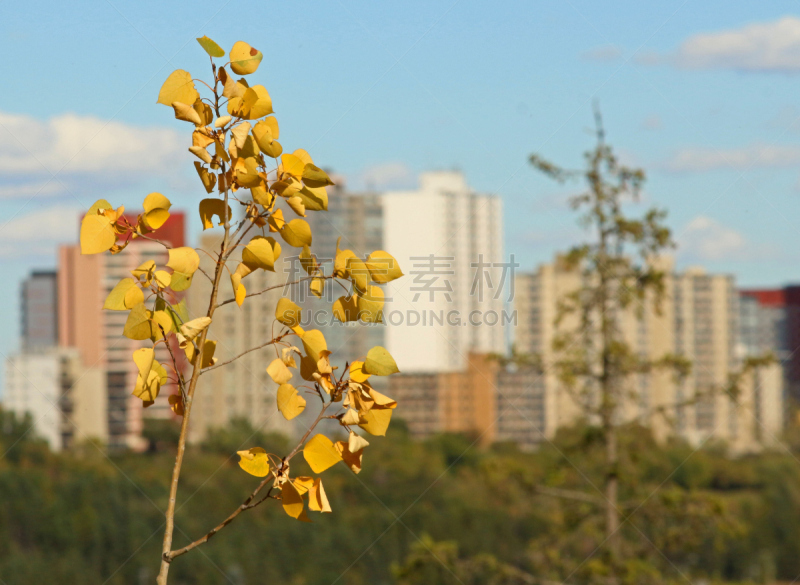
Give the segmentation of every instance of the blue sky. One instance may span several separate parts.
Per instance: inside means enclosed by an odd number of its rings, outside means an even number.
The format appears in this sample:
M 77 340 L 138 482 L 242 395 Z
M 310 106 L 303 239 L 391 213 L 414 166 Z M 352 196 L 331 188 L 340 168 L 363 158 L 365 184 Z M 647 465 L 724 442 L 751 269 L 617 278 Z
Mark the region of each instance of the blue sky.
M 669 221 L 680 244 L 679 265 L 703 264 L 711 271 L 732 272 L 746 287 L 800 281 L 796 228 L 800 210 L 800 20 L 795 2 L 758 3 L 705 1 L 598 2 L 571 0 L 524 2 L 440 1 L 241 3 L 100 0 L 96 1 L 6 3 L 0 23 L 0 76 L 0 254 L 5 272 L 0 288 L 0 351 L 7 353 L 17 346 L 18 283 L 31 268 L 54 266 L 56 244 L 76 239 L 78 212 L 101 196 L 132 208 L 154 189 L 187 206 L 201 197 L 183 127 L 166 107 L 155 104 L 159 86 L 178 67 L 206 77 L 207 59 L 194 38 L 206 34 L 227 48 L 241 38 L 263 51 L 265 57 L 256 77 L 270 90 L 286 149 L 307 148 L 317 162 L 344 176 L 350 186 L 413 186 L 416 174 L 427 169 L 460 168 L 476 190 L 500 194 L 505 206 L 506 246 L 529 269 L 581 236 L 563 200 L 571 192 L 536 175 L 526 164 L 527 155 L 536 151 L 563 165 L 577 165 L 590 142 L 591 104 L 596 97 L 603 108 L 609 139 L 625 160 L 647 169 L 646 202 L 669 208 Z

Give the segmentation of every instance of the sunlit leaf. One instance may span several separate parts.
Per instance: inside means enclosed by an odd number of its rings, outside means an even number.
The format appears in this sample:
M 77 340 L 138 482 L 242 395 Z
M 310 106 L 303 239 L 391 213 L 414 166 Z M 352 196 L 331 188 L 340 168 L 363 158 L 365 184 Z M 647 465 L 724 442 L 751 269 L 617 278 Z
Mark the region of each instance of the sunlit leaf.
M 280 411 L 287 420 L 291 420 L 304 411 L 306 405 L 306 401 L 298 392 L 295 387 L 286 383 L 279 386 L 277 393 L 277 404 Z
M 201 46 L 206 52 L 210 57 L 215 57 L 217 58 L 225 56 L 225 51 L 215 42 L 207 36 L 205 36 L 196 39 Z
M 217 216 L 219 220 L 218 226 L 223 226 L 226 216 L 228 220 L 232 220 L 232 211 L 230 206 L 226 205 L 225 201 L 220 199 L 203 199 L 199 205 L 199 211 L 203 225 L 203 230 L 214 228 L 213 217 Z
M 237 41 L 233 46 L 229 54 L 231 70 L 238 75 L 244 75 L 251 74 L 256 71 L 263 57 L 262 53 L 243 41 Z
M 381 376 L 386 376 L 400 372 L 395 361 L 389 352 L 384 348 L 380 346 L 376 346 L 369 350 L 363 369 L 366 373 Z
M 237 451 L 237 453 L 240 457 L 239 466 L 247 473 L 257 477 L 266 477 L 270 472 L 269 459 L 265 450 L 259 447 L 255 447 L 247 450 Z
M 321 473 L 342 460 L 341 456 L 329 438 L 321 434 L 317 434 L 311 439 L 306 444 L 303 451 L 304 458 L 315 473 Z
M 165 105 L 170 106 L 175 102 L 180 102 L 186 104 L 192 104 L 200 97 L 195 87 L 190 73 L 183 70 L 177 70 L 172 72 L 162 86 L 160 90 L 157 102 Z
M 82 221 L 80 233 L 81 254 L 95 254 L 107 251 L 116 243 L 116 233 L 113 227 L 113 222 L 107 217 L 103 215 L 93 214 L 94 215 L 87 214 Z

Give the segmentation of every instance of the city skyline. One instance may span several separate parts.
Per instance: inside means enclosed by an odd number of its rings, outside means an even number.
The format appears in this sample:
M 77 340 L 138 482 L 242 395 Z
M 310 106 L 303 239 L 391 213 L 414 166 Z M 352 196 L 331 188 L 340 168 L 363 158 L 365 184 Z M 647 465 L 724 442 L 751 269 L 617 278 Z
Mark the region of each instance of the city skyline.
M 351 190 L 414 188 L 416 175 L 426 170 L 460 168 L 477 191 L 499 195 L 504 204 L 505 251 L 514 252 L 524 269 L 532 269 L 581 235 L 564 202 L 575 189 L 552 187 L 527 167 L 526 157 L 536 150 L 562 165 L 579 166 L 582 152 L 590 145 L 591 103 L 600 100 L 610 140 L 626 160 L 647 169 L 646 201 L 670 209 L 668 221 L 680 243 L 678 265 L 703 264 L 714 272 L 735 273 L 744 287 L 774 287 L 800 279 L 790 218 L 798 212 L 798 113 L 793 84 L 799 71 L 790 58 L 797 49 L 800 24 L 790 1 L 759 5 L 667 2 L 618 4 L 616 13 L 589 2 L 530 5 L 515 1 L 488 10 L 481 3 L 458 1 L 404 6 L 311 3 L 308 8 L 322 17 L 302 42 L 280 30 L 272 31 L 266 81 L 282 126 L 343 177 Z M 17 285 L 32 267 L 53 267 L 55 246 L 76 238 L 78 214 L 100 196 L 123 202 L 137 201 L 150 191 L 162 191 L 181 208 L 198 198 L 190 171 L 173 172 L 174 167 L 191 169 L 190 157 L 177 138 L 178 122 L 159 119 L 155 96 L 165 76 L 180 63 L 194 70 L 206 65 L 194 50 L 194 38 L 207 33 L 224 45 L 243 37 L 260 40 L 259 20 L 290 18 L 291 7 L 256 7 L 248 22 L 208 21 L 215 5 L 201 2 L 195 15 L 178 14 L 175 7 L 147 1 L 131 6 L 78 2 L 74 14 L 63 15 L 48 2 L 21 6 L 1 24 L 10 57 L 0 68 L 7 77 L 21 80 L 0 96 L 0 214 L 0 250 L 7 276 L 0 288 L 0 301 L 13 309 L 0 316 L 0 352 L 10 351 L 18 332 Z M 325 72 L 325 93 L 307 92 L 308 80 L 285 72 L 286 63 L 303 63 Z M 190 215 L 190 235 L 198 232 L 198 218 Z M 37 63 L 31 71 L 14 63 Z M 69 56 L 56 47 L 72 46 Z M 180 22 L 174 31 L 164 22 Z

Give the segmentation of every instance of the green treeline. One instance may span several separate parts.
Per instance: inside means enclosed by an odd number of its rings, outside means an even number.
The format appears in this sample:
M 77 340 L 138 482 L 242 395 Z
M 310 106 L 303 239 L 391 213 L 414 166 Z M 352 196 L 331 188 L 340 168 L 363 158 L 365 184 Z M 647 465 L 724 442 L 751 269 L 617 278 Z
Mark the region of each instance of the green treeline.
M 341 465 L 324 476 L 334 514 L 312 514 L 314 526 L 292 520 L 272 501 L 246 513 L 197 552 L 175 560 L 171 571 L 176 584 L 320 584 L 331 585 L 527 583 L 601 583 L 608 569 L 603 560 L 602 494 L 590 484 L 599 485 L 600 448 L 592 427 L 573 427 L 534 453 L 521 453 L 513 445 L 497 445 L 486 451 L 471 446 L 474 438 L 448 435 L 421 442 L 411 441 L 399 423 L 390 441 L 375 439 L 365 453 L 363 472 L 356 477 Z M 626 522 L 622 529 L 625 566 L 619 573 L 630 583 L 676 583 L 703 577 L 713 582 L 791 582 L 800 572 L 800 468 L 794 448 L 730 460 L 718 444 L 696 452 L 683 442 L 658 447 L 643 428 L 625 428 L 622 437 L 629 454 L 618 470 L 625 480 L 620 500 Z M 4 585 L 57 584 L 105 585 L 153 583 L 158 568 L 174 431 L 170 424 L 149 428 L 153 448 L 149 452 L 106 455 L 100 447 L 86 444 L 74 453 L 54 454 L 26 431 L 31 422 L 0 417 L 0 580 Z M 176 547 L 199 537 L 228 515 L 259 481 L 238 469 L 236 450 L 258 445 L 274 452 L 286 452 L 285 438 L 255 432 L 242 422 L 214 434 L 201 449 L 191 449 L 181 482 L 182 506 L 177 515 Z

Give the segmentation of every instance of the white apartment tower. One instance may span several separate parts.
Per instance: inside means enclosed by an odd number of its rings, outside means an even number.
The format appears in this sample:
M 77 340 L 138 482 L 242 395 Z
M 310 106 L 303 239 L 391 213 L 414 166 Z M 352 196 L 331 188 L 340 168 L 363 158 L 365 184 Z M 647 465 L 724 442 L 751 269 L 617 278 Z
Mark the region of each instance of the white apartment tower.
M 510 273 L 503 268 L 502 225 L 502 203 L 497 196 L 477 194 L 469 186 L 460 172 L 423 172 L 418 190 L 390 192 L 382 194 L 384 249 L 396 258 L 406 276 L 389 284 L 384 312 L 386 345 L 403 372 L 446 372 L 466 369 L 468 352 L 503 352 L 505 348 L 503 311 L 509 285 Z

